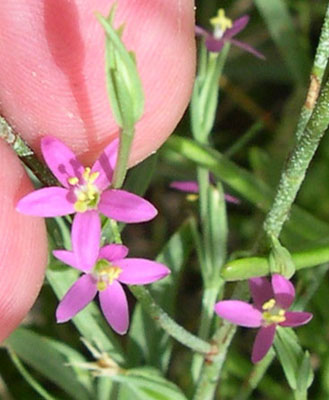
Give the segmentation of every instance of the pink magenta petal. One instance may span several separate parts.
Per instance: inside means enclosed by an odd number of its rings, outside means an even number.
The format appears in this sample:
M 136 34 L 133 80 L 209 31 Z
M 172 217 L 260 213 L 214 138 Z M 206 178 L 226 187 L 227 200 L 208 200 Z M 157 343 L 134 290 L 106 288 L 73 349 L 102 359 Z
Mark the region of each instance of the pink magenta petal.
M 52 172 L 61 184 L 65 187 L 69 187 L 68 178 L 73 177 L 80 177 L 84 169 L 82 165 L 78 160 L 73 152 L 63 143 L 57 139 L 53 137 L 48 136 L 41 139 L 41 150 L 44 158 L 48 166 Z
M 101 226 L 100 219 L 97 212 L 92 210 L 81 213 L 77 213 L 73 220 L 72 229 L 72 247 L 76 257 L 78 268 L 85 271 L 90 271 L 95 264 L 98 257 L 101 235 Z
M 103 152 L 98 159 L 94 164 L 91 172 L 99 172 L 99 175 L 95 182 L 98 188 L 103 191 L 108 187 L 112 180 L 114 169 L 116 164 L 118 148 L 119 140 L 115 139 L 105 148 Z
M 307 324 L 312 318 L 313 317 L 312 313 L 306 312 L 299 312 L 287 311 L 285 314 L 286 320 L 278 325 L 285 327 L 294 327 Z
M 234 39 L 230 39 L 230 42 L 236 46 L 239 47 L 244 50 L 261 59 L 265 60 L 266 58 L 263 54 L 256 50 L 255 48 L 244 42 L 239 41 Z
M 274 296 L 277 302 L 282 308 L 287 309 L 290 307 L 294 300 L 295 296 L 295 290 L 293 285 L 289 280 L 282 276 L 278 274 L 274 274 L 272 277 L 272 287 L 274 292 Z
M 223 39 L 217 39 L 212 36 L 208 36 L 206 39 L 205 44 L 209 52 L 220 52 L 222 49 L 225 43 Z
M 98 259 L 105 259 L 111 262 L 111 261 L 121 259 L 126 257 L 129 251 L 127 247 L 123 245 L 117 244 L 112 244 L 104 246 L 100 249 Z
M 114 265 L 120 267 L 122 271 L 118 279 L 122 283 L 135 285 L 134 284 L 140 285 L 148 284 L 164 278 L 171 272 L 166 266 L 160 263 L 154 261 L 138 258 L 127 258 L 125 259 L 114 261 Z
M 259 277 L 255 278 L 252 278 L 248 281 L 251 294 L 253 299 L 254 305 L 257 309 L 262 310 L 262 307 L 264 303 L 272 298 L 274 298 L 274 293 L 272 289 L 272 285 L 266 277 Z
M 197 182 L 195 181 L 173 181 L 172 183 L 171 181 L 170 188 L 171 188 L 185 192 L 192 193 L 198 193 L 199 191 L 199 186 Z
M 21 199 L 18 203 L 16 207 L 17 211 L 24 214 L 29 215 L 44 217 L 49 217 L 62 216 L 70 214 L 74 212 L 74 208 L 73 203 L 71 198 L 70 200 L 70 192 L 66 189 L 58 187 L 51 187 L 39 189 L 30 193 Z
M 224 41 L 225 40 L 229 39 L 236 35 L 245 28 L 249 21 L 249 16 L 245 15 L 235 20 L 233 24 L 232 28 L 226 30 L 223 37 L 224 37 Z
M 245 327 L 260 327 L 262 319 L 262 315 L 260 311 L 255 308 L 250 304 L 242 301 L 236 300 L 226 300 L 218 302 L 215 306 L 215 311 L 221 318 L 225 319 L 234 324 Z
M 205 36 L 203 37 L 211 36 L 211 35 L 208 31 L 201 27 L 197 25 L 195 27 L 195 34 L 198 36 Z
M 231 195 L 227 194 L 224 195 L 225 200 L 229 203 L 238 204 L 240 204 L 240 200 L 237 198 Z
M 275 334 L 276 327 L 275 323 L 271 325 L 266 327 L 262 327 L 258 332 L 256 336 L 255 341 L 253 346 L 252 355 L 251 359 L 253 363 L 256 363 L 262 360 L 265 356 L 269 350 L 273 342 Z
M 77 264 L 77 261 L 75 255 L 72 251 L 62 250 L 55 250 L 51 253 L 53 253 L 54 257 L 61 261 L 65 264 L 69 265 L 72 267 L 80 270 L 80 269 Z
M 119 334 L 124 334 L 127 332 L 129 324 L 129 316 L 127 299 L 124 291 L 122 287 L 119 282 L 115 281 L 105 290 L 99 293 L 100 303 L 103 312 L 106 319 L 111 327 Z
M 157 211 L 152 204 L 141 197 L 123 190 L 119 190 L 111 189 L 113 190 L 108 190 L 102 193 L 99 205 L 99 210 L 108 217 L 121 222 L 130 223 L 137 223 L 151 220 L 157 215 Z
M 91 275 L 85 274 L 76 281 L 71 287 L 59 304 L 56 311 L 56 318 L 59 323 L 65 322 L 71 319 L 89 303 L 93 300 L 97 292 L 97 288 L 95 283 Z

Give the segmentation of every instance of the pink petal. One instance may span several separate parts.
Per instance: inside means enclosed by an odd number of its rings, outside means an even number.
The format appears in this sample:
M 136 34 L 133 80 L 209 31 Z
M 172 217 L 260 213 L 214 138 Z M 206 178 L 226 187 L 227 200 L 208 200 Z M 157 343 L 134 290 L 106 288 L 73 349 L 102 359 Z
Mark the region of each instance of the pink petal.
M 219 52 L 221 51 L 223 47 L 225 42 L 224 42 L 223 38 L 219 39 L 217 39 L 212 36 L 208 36 L 206 39 L 205 44 L 209 52 Z
M 66 189 L 58 187 L 51 187 L 39 189 L 28 194 L 19 201 L 15 209 L 23 214 L 44 217 L 51 217 L 67 215 L 74 212 L 74 207 L 73 205 L 74 199 L 71 198 L 71 193 Z
M 62 250 L 55 250 L 52 252 L 54 256 L 65 264 L 69 265 L 74 268 L 79 269 L 80 269 L 77 264 L 77 261 L 75 255 L 72 251 Z
M 106 319 L 111 327 L 119 334 L 124 334 L 127 332 L 129 324 L 129 316 L 127 299 L 124 291 L 122 287 L 119 282 L 115 281 L 105 290 L 99 293 L 100 303 L 103 312 Z
M 138 285 L 148 284 L 164 278 L 171 272 L 166 266 L 160 263 L 153 261 L 140 258 L 125 258 L 127 259 L 117 260 L 113 263 L 122 269 L 122 271 L 118 279 L 121 282 L 127 284 L 140 284 Z
M 105 246 L 100 249 L 98 259 L 105 259 L 111 262 L 111 261 L 121 259 L 126 257 L 129 251 L 127 247 L 123 245 L 115 244 L 111 244 Z
M 130 223 L 137 223 L 151 220 L 157 215 L 157 211 L 152 204 L 141 197 L 123 190 L 119 190 L 111 189 L 113 190 L 108 190 L 102 193 L 99 205 L 99 210 L 108 217 L 121 222 Z
M 199 191 L 199 186 L 197 182 L 195 181 L 173 181 L 172 183 L 171 181 L 170 188 L 171 188 L 185 192 L 192 193 L 198 193 Z
M 254 305 L 257 309 L 262 310 L 262 308 L 263 304 L 272 298 L 274 298 L 274 294 L 271 283 L 269 281 L 266 277 L 256 277 L 258 278 L 253 278 L 249 279 L 248 284 L 249 282 L 249 288 L 253 299 Z
M 76 281 L 71 287 L 59 304 L 56 311 L 56 318 L 58 323 L 66 322 L 72 318 L 88 304 L 92 301 L 95 296 L 97 292 L 97 288 L 95 283 L 91 275 L 85 274 Z
M 273 342 L 275 334 L 276 327 L 275 323 L 271 325 L 266 327 L 262 327 L 257 334 L 255 340 L 253 347 L 251 359 L 253 363 L 256 363 L 262 360 L 265 356 L 269 350 Z
M 50 136 L 45 136 L 41 141 L 41 150 L 44 158 L 48 166 L 52 172 L 61 184 L 65 187 L 69 188 L 68 178 L 73 177 L 80 177 L 84 169 L 82 165 L 78 160 L 73 152 L 63 143 L 59 140 L 55 138 Z
M 244 42 L 239 41 L 234 39 L 230 39 L 230 42 L 236 46 L 241 48 L 246 51 L 259 58 L 265 60 L 266 58 L 263 54 L 256 50 L 255 48 Z
M 224 196 L 225 200 L 229 203 L 238 204 L 240 204 L 240 200 L 237 198 L 233 196 L 228 194 L 224 194 Z
M 230 39 L 231 38 L 236 35 L 245 28 L 249 21 L 249 16 L 245 15 L 235 20 L 233 24 L 232 28 L 226 30 L 223 36 L 224 40 Z
M 100 190 L 104 190 L 108 187 L 112 180 L 114 169 L 116 164 L 118 149 L 119 140 L 115 139 L 105 148 L 103 152 L 98 159 L 94 164 L 91 172 L 99 172 L 99 175 L 95 182 L 95 183 Z
M 274 296 L 277 302 L 282 308 L 287 309 L 290 307 L 294 300 L 295 296 L 295 290 L 293 285 L 289 280 L 282 276 L 278 274 L 274 274 L 272 277 L 272 287 L 274 292 Z
M 218 302 L 215 306 L 215 311 L 221 318 L 225 319 L 234 324 L 246 327 L 257 327 L 261 326 L 262 316 L 261 312 L 255 308 L 250 304 L 242 301 L 236 300 L 225 300 Z
M 73 220 L 72 229 L 72 247 L 76 257 L 78 268 L 84 271 L 90 271 L 95 265 L 99 252 L 101 233 L 101 226 L 100 219 L 96 211 L 91 210 L 83 213 L 77 213 Z
M 201 27 L 197 25 L 195 27 L 195 34 L 198 36 L 205 36 L 203 37 L 211 36 L 211 35 L 208 31 Z
M 307 324 L 312 318 L 313 317 L 312 313 L 306 312 L 293 312 L 287 311 L 285 314 L 286 320 L 278 325 L 285 327 L 294 327 Z

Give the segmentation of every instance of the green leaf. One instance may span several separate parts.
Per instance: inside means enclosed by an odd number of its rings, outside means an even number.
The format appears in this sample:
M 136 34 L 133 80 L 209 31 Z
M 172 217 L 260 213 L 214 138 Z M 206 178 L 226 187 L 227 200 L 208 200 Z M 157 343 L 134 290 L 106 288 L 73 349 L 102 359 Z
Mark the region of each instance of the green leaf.
M 238 166 L 234 163 L 215 150 L 207 146 L 197 143 L 192 140 L 172 135 L 163 147 L 164 150 L 169 150 L 173 151 L 203 167 L 207 168 L 218 178 L 235 190 L 240 196 L 245 198 L 264 212 L 268 210 L 271 204 L 274 193 L 268 185 L 256 178 L 248 171 Z M 289 230 L 289 234 L 297 234 L 301 235 L 309 240 L 323 239 L 325 237 L 329 237 L 329 225 L 296 206 L 293 205 L 290 218 L 286 225 L 285 229 Z
M 83 356 L 68 346 L 37 334 L 27 329 L 19 328 L 6 340 L 6 345 L 13 349 L 16 354 L 25 362 L 51 381 L 58 385 L 62 389 L 73 398 L 79 400 L 85 400 L 92 399 L 92 394 L 93 388 L 91 380 L 86 371 L 80 370 L 75 370 L 66 363 L 82 362 L 86 362 Z
M 311 67 L 310 60 L 304 49 L 302 47 L 299 40 L 299 35 L 294 28 L 294 24 L 290 15 L 285 1 L 283 0 L 268 1 L 260 0 L 255 0 L 255 4 L 259 11 L 263 17 L 271 35 L 281 54 L 281 55 L 289 70 L 291 75 L 297 83 L 304 84 L 306 80 Z
M 289 385 L 294 391 L 305 392 L 312 382 L 313 378 L 313 374 L 310 363 L 308 353 L 304 353 L 303 350 L 299 344 L 298 338 L 291 328 L 287 328 L 277 327 L 277 332 L 274 343 L 275 348 Z
M 150 368 L 129 370 L 126 375 L 118 375 L 113 377 L 113 380 L 122 383 L 120 393 L 119 400 L 130 400 L 133 398 L 136 400 L 187 400 L 187 399 L 180 389 L 173 383 L 169 381 L 157 374 Z
M 142 362 L 152 365 L 164 371 L 167 369 L 172 349 L 172 342 L 168 335 L 160 328 L 154 324 L 154 322 L 142 308 L 140 304 L 137 303 L 130 326 L 128 349 L 129 364 L 134 366 L 138 365 Z M 192 248 L 192 235 L 190 222 L 186 221 L 170 239 L 162 251 L 157 257 L 157 261 L 166 264 L 171 270 L 171 274 L 164 280 L 153 284 L 151 288 L 153 294 L 157 301 L 169 314 L 173 313 L 174 306 L 179 280 L 179 276 Z

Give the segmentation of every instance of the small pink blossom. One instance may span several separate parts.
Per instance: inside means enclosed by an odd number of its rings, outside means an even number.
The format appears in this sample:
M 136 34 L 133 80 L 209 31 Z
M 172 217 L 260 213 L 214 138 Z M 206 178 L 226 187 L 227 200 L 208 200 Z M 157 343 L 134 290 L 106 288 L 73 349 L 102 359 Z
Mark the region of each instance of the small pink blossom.
M 312 314 L 308 312 L 287 311 L 293 303 L 295 296 L 295 289 L 291 282 L 282 276 L 277 274 L 273 274 L 271 283 L 264 277 L 255 278 L 249 279 L 249 286 L 254 303 L 252 304 L 237 300 L 227 300 L 218 302 L 215 306 L 215 311 L 221 318 L 225 319 L 234 324 L 248 328 L 261 327 L 255 338 L 251 360 L 255 363 L 261 361 L 269 350 L 273 342 L 277 326 L 288 327 L 294 327 L 306 324 L 311 320 Z
M 174 181 L 170 183 L 170 188 L 178 190 L 184 192 L 192 194 L 198 194 L 199 192 L 199 186 L 197 181 Z M 227 194 L 224 195 L 226 201 L 230 203 L 238 204 L 241 202 L 237 198 L 231 195 Z M 211 174 L 210 177 L 210 182 L 213 183 L 213 180 Z
M 205 38 L 205 45 L 209 51 L 217 53 L 221 51 L 225 43 L 228 42 L 236 46 L 241 48 L 246 51 L 261 59 L 265 59 L 264 55 L 259 52 L 251 46 L 246 43 L 233 39 L 235 36 L 245 28 L 249 21 L 249 16 L 245 15 L 239 18 L 233 22 L 225 16 L 224 10 L 220 9 L 218 12 L 218 15 L 210 20 L 211 23 L 214 27 L 214 32 L 212 33 L 209 32 L 202 27 L 196 26 L 195 31 L 197 36 L 201 36 Z
M 41 150 L 46 163 L 63 187 L 49 187 L 36 190 L 23 197 L 18 203 L 16 209 L 23 214 L 46 217 L 61 216 L 77 212 L 73 225 L 84 226 L 84 221 L 91 229 L 97 222 L 99 212 L 115 220 L 127 223 L 144 222 L 156 217 L 157 211 L 152 204 L 140 197 L 124 190 L 112 189 L 107 189 L 111 183 L 116 162 L 118 146 L 118 139 L 111 142 L 91 168 L 83 166 L 74 154 L 64 143 L 53 137 L 48 136 L 41 139 Z
M 106 319 L 113 330 L 120 334 L 126 334 L 129 324 L 129 316 L 127 299 L 121 284 L 142 285 L 151 283 L 164 278 L 171 272 L 164 264 L 141 258 L 126 258 L 129 250 L 124 245 L 112 244 L 100 248 L 101 230 L 100 224 L 94 226 L 92 235 L 88 231 L 89 227 L 84 225 L 85 233 L 78 227 L 72 228 L 72 251 L 58 250 L 53 251 L 54 256 L 63 262 L 83 272 L 82 276 L 73 284 L 59 304 L 56 313 L 57 322 L 62 323 L 69 320 L 90 303 L 99 292 L 100 305 Z

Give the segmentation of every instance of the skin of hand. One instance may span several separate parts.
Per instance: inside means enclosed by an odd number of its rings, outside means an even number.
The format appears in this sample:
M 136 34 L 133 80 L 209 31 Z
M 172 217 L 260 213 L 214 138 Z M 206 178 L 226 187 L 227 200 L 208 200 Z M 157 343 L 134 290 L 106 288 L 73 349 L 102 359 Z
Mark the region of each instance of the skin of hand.
M 40 155 L 40 138 L 46 135 L 55 136 L 70 146 L 84 164 L 88 165 L 96 159 L 105 145 L 115 138 L 119 132 L 110 110 L 106 87 L 104 50 L 105 36 L 101 26 L 95 17 L 95 10 L 106 16 L 115 1 L 107 0 L 0 0 L 0 112 L 36 152 Z M 115 26 L 125 25 L 123 39 L 128 49 L 134 51 L 145 94 L 145 112 L 137 126 L 129 165 L 136 164 L 158 149 L 173 130 L 184 113 L 191 94 L 195 69 L 194 0 L 119 0 L 115 20 Z M 42 282 L 46 260 L 46 235 L 43 221 L 38 218 L 19 215 L 14 208 L 19 198 L 32 189 L 18 161 L 4 143 L 0 143 L 0 161 L 3 167 L 0 173 L 2 185 L 0 209 L 2 214 L 0 236 L 1 271 L 0 280 L 0 341 L 7 337 L 27 313 L 36 297 Z

